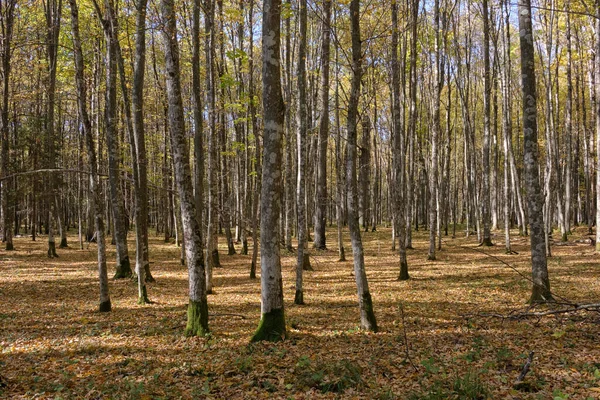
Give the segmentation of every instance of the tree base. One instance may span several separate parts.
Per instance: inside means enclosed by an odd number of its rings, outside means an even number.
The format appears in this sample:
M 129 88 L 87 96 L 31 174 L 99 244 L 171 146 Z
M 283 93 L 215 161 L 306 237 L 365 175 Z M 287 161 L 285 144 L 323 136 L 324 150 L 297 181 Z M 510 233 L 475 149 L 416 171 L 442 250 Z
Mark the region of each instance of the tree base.
M 534 286 L 531 297 L 528 301 L 528 304 L 540 304 L 551 303 L 555 301 L 552 295 L 549 291 L 544 288 L 539 288 L 535 286 Z
M 275 309 L 268 313 L 264 313 L 261 318 L 259 325 L 255 333 L 251 339 L 251 342 L 266 341 L 274 342 L 284 340 L 286 336 L 285 318 L 283 309 Z
M 235 255 L 237 254 L 234 246 L 233 242 L 230 242 L 228 246 L 228 255 L 230 256 Z
M 7 241 L 5 246 L 5 250 L 8 251 L 12 251 L 14 250 L 14 246 L 12 241 Z
M 400 262 L 400 272 L 398 278 L 399 281 L 402 281 L 409 280 L 408 266 L 407 263 Z
M 55 242 L 49 242 L 48 244 L 49 248 L 48 246 L 47 256 L 50 258 L 58 258 L 58 255 L 56 251 L 56 247 Z
M 59 248 L 68 248 L 68 244 L 67 239 L 66 237 L 62 238 L 61 237 L 61 241 L 59 245 Z
M 250 274 L 250 279 L 254 280 L 255 278 L 256 280 L 256 266 L 254 262 L 251 263 Z
M 428 255 L 427 260 L 430 261 L 436 261 L 436 256 L 434 255 Z
M 131 278 L 133 274 L 130 264 L 130 261 L 128 256 L 123 259 L 119 261 L 121 262 L 117 265 L 117 267 L 114 277 L 113 275 L 113 279 L 120 279 Z
M 481 246 L 488 247 L 494 246 L 493 241 L 492 243 L 491 238 L 484 238 L 481 244 Z
M 303 263 L 302 267 L 303 271 L 314 271 L 314 270 L 311 265 L 310 258 L 309 254 L 305 253 L 303 255 Z
M 377 332 L 378 330 L 377 324 L 373 308 L 372 300 L 371 296 L 369 292 L 365 292 L 362 296 L 361 309 L 360 311 L 361 315 L 361 327 L 366 330 L 373 332 Z
M 561 239 L 561 240 L 563 243 L 568 241 L 568 233 L 563 233 Z
M 345 262 L 346 260 L 345 255 L 345 251 L 343 247 L 342 246 L 339 250 L 339 257 L 338 262 Z
M 100 303 L 99 308 L 99 312 L 110 312 L 112 309 L 111 303 L 110 299 L 106 301 Z
M 208 319 L 208 305 L 206 300 L 198 302 L 191 300 L 190 299 L 187 310 L 187 324 L 184 333 L 186 337 L 195 336 L 205 336 L 209 334 Z
M 155 283 L 156 281 L 156 280 L 152 275 L 151 273 L 149 264 L 146 264 L 145 267 L 145 282 L 148 283 Z
M 148 298 L 147 293 L 147 289 L 145 285 L 142 289 L 142 294 L 138 299 L 138 305 L 150 304 L 152 303 Z
M 299 305 L 303 305 L 305 304 L 303 298 L 303 291 L 299 290 L 296 290 L 295 295 L 294 304 Z
M 242 242 L 242 247 L 241 254 L 244 255 L 248 255 L 248 243 L 246 239 L 245 238 Z
M 211 257 L 212 257 L 212 267 L 215 268 L 221 268 L 222 266 L 220 263 L 220 259 L 218 250 L 213 250 Z

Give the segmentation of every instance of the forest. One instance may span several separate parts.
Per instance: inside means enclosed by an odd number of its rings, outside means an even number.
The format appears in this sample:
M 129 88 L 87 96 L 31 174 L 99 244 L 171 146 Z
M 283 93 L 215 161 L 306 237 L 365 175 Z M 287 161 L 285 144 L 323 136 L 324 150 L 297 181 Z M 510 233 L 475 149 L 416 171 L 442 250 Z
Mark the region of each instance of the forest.
M 600 1 L 580 0 L 64 0 L 0 0 L 0 399 L 354 398 L 359 399 L 600 399 L 600 286 L 598 279 L 600 227 Z

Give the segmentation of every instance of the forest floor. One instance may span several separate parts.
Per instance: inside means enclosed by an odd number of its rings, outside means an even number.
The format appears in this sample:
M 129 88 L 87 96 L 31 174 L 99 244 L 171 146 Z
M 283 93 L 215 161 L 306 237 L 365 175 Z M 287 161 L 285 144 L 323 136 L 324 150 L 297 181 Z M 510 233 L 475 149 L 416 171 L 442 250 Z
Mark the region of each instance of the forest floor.
M 398 258 L 390 248 L 390 229 L 363 234 L 368 277 L 380 333 L 361 332 L 349 243 L 346 236 L 348 262 L 338 262 L 334 228 L 328 234 L 329 251 L 310 251 L 314 272 L 305 272 L 305 306 L 293 306 L 295 255 L 283 253 L 284 293 L 289 339 L 278 343 L 248 343 L 260 317 L 260 280 L 249 280 L 250 256 L 228 256 L 221 246 L 221 268 L 214 271 L 215 294 L 209 297 L 211 337 L 184 338 L 187 300 L 187 270 L 179 262 L 180 248 L 151 236 L 151 270 L 157 282 L 148 286 L 151 305 L 138 306 L 135 280 L 110 280 L 113 312 L 97 313 L 98 293 L 95 245 L 80 251 L 72 236 L 69 249 L 59 249 L 59 259 L 47 259 L 44 239 L 15 238 L 16 252 L 0 251 L 0 398 L 128 399 L 273 398 L 307 399 L 322 398 L 401 399 L 584 399 L 600 397 L 600 313 L 587 312 L 514 320 L 483 316 L 487 313 L 505 314 L 524 309 L 531 290 L 528 238 L 515 237 L 512 244 L 518 255 L 505 255 L 501 231 L 496 233 L 494 248 L 477 248 L 476 237 L 446 238 L 437 262 L 426 261 L 427 241 L 424 231 L 414 233 L 414 250 L 409 250 L 410 281 L 398 282 Z M 554 246 L 549 268 L 553 292 L 575 303 L 597 303 L 600 299 L 600 262 L 591 245 L 576 241 L 587 237 L 587 228 L 576 228 L 567 245 Z M 518 389 L 513 386 L 531 350 L 535 352 L 530 371 Z M 114 273 L 114 247 L 110 245 L 109 268 Z M 496 259 L 510 263 L 512 269 Z

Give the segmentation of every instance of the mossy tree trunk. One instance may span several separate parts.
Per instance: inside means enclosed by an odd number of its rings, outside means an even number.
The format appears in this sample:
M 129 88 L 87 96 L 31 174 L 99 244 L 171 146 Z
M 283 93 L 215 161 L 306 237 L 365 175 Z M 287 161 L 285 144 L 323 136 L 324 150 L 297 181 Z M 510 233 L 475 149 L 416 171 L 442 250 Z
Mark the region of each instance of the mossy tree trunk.
M 263 157 L 261 196 L 260 250 L 261 254 L 261 321 L 251 341 L 273 341 L 280 340 L 286 336 L 283 295 L 283 286 L 281 270 L 279 222 L 282 194 L 282 173 L 281 169 L 284 123 L 284 104 L 281 90 L 280 69 L 280 32 L 281 0 L 263 0 L 262 48 L 263 108 L 264 112 Z
M 185 134 L 184 113 L 181 89 L 178 38 L 173 0 L 161 0 L 161 14 L 164 25 L 163 32 L 166 72 L 166 88 L 168 104 L 169 128 L 175 173 L 175 178 L 180 201 L 181 216 L 189 278 L 189 300 L 185 335 L 201 336 L 209 333 L 207 294 L 202 240 L 201 235 L 201 226 L 195 206 L 195 201 L 192 188 L 191 170 L 189 160 L 189 151 Z

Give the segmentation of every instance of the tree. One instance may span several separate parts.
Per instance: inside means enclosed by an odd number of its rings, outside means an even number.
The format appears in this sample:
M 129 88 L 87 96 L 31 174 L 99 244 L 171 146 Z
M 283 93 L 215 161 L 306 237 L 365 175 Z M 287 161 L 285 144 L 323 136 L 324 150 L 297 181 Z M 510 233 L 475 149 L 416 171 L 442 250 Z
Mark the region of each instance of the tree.
M 362 73 L 362 56 L 360 29 L 360 0 L 352 0 L 350 4 L 350 15 L 352 46 L 352 71 L 351 86 L 347 114 L 347 137 L 346 176 L 348 211 L 348 222 L 352 246 L 354 271 L 357 287 L 361 324 L 362 328 L 371 331 L 377 331 L 377 325 L 364 264 L 364 255 L 358 216 L 358 196 L 356 162 L 357 144 L 357 116 Z
M 102 12 L 96 0 L 93 1 L 99 20 L 104 32 L 106 47 L 106 76 L 105 125 L 109 170 L 109 184 L 116 251 L 117 263 L 114 279 L 130 277 L 132 274 L 128 252 L 127 237 L 127 228 L 125 222 L 124 201 L 120 181 L 120 159 L 119 140 L 117 130 L 117 45 L 118 40 L 114 5 L 112 0 L 105 0 L 104 18 Z
M 539 184 L 538 168 L 537 103 L 533 33 L 531 17 L 531 5 L 530 0 L 519 0 L 519 23 L 520 37 L 523 110 L 523 144 L 525 175 L 525 182 L 527 190 L 529 219 L 530 223 L 530 235 L 533 285 L 530 303 L 547 302 L 553 300 L 551 292 L 547 266 L 542 209 L 543 204 Z
M 175 12 L 173 0 L 161 0 L 161 14 L 164 25 L 163 32 L 164 47 L 166 70 L 166 90 L 168 102 L 168 119 L 177 188 L 180 200 L 181 215 L 185 246 L 186 260 L 189 277 L 189 300 L 185 333 L 189 336 L 202 336 L 209 333 L 207 293 L 202 240 L 200 231 L 201 227 L 197 215 L 192 187 L 191 171 L 189 160 L 189 152 L 185 135 L 184 113 L 181 89 L 179 51 Z
M 305 174 L 307 123 L 306 72 L 307 19 L 307 7 L 306 0 L 299 0 L 299 28 L 300 40 L 298 48 L 297 75 L 298 100 L 297 125 L 297 186 L 296 199 L 298 219 L 298 244 L 297 255 L 295 304 L 304 304 L 303 295 L 303 287 L 302 283 L 305 258 L 309 255 L 305 253 L 306 247 L 306 210 L 305 181 L 304 172 Z
M 491 88 L 490 55 L 490 30 L 488 0 L 483 0 L 482 4 L 483 10 L 483 27 L 484 41 L 483 45 L 484 61 L 484 120 L 483 153 L 482 157 L 483 171 L 482 194 L 483 237 L 482 244 L 485 246 L 492 246 L 490 227 L 491 222 L 490 179 L 490 141 L 491 119 Z
M 95 230 L 95 234 L 97 242 L 97 252 L 100 295 L 99 311 L 104 312 L 111 311 L 111 301 L 109 295 L 107 266 L 106 259 L 105 230 L 102 209 L 102 198 L 98 170 L 95 144 L 93 139 L 92 126 L 89 116 L 87 105 L 87 92 L 84 74 L 84 61 L 80 35 L 79 22 L 79 14 L 76 0 L 69 0 L 71 11 L 71 20 L 73 39 L 73 44 L 75 63 L 75 74 L 77 89 L 77 93 L 78 109 L 82 124 L 83 132 L 87 149 L 90 172 L 90 202 L 94 218 Z
M 1 156 L 0 173 L 5 178 L 9 173 L 10 160 L 9 149 L 9 111 L 10 89 L 11 59 L 12 53 L 11 49 L 14 23 L 14 13 L 16 4 L 16 0 L 8 0 L 6 1 L 0 1 L 0 28 L 2 36 L 0 43 L 1 74 L 2 78 L 2 100 L 0 114 L 0 124 Z M 13 220 L 14 214 L 11 208 L 15 206 L 14 201 L 14 194 L 10 188 L 13 180 L 7 179 L 2 181 L 1 192 L 2 237 L 7 251 L 14 250 L 13 239 Z
M 325 234 L 327 201 L 327 149 L 329 130 L 329 100 L 330 78 L 330 52 L 331 30 L 331 16 L 332 0 L 324 0 L 323 5 L 322 37 L 321 48 L 321 88 L 320 86 L 321 115 L 319 121 L 317 180 L 315 202 L 314 233 L 314 248 L 321 250 L 326 250 L 326 238 Z
M 403 156 L 405 154 L 403 143 L 404 139 L 403 134 L 402 118 L 404 113 L 401 107 L 400 90 L 400 67 L 398 59 L 398 6 L 395 0 L 392 3 L 392 68 L 393 106 L 394 129 L 393 134 L 393 167 L 394 179 L 393 183 L 394 189 L 394 222 L 397 229 L 399 244 L 399 255 L 400 269 L 398 279 L 403 280 L 409 279 L 407 256 L 406 255 L 406 220 L 404 211 L 405 207 L 404 201 L 405 195 L 404 187 L 405 177 L 405 162 Z
M 284 122 L 284 106 L 281 88 L 280 72 L 280 48 L 281 36 L 280 32 L 281 0 L 263 0 L 262 48 L 263 110 L 264 115 L 263 152 L 260 223 L 261 283 L 261 321 L 251 341 L 277 341 L 286 336 L 280 254 L 279 221 L 282 192 L 282 173 L 281 169 Z

